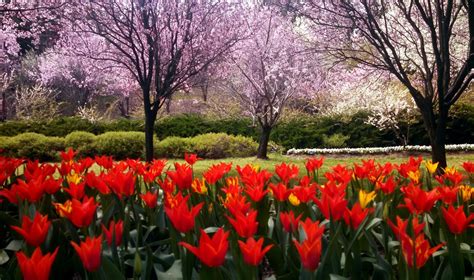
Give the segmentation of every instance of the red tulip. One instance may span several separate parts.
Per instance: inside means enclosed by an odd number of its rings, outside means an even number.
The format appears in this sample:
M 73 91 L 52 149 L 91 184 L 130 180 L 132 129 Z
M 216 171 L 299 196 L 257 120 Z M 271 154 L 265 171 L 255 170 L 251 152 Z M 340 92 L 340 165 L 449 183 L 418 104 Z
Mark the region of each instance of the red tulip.
M 45 179 L 43 182 L 43 186 L 46 193 L 50 194 L 54 194 L 58 191 L 60 190 L 63 180 L 62 178 L 61 178 L 57 180 L 51 177 L 52 178 Z
M 305 166 L 308 173 L 311 173 L 318 169 L 320 169 L 324 162 L 324 157 L 320 157 L 322 158 L 310 158 L 306 161 Z
M 304 222 L 300 222 L 301 225 L 306 235 L 306 240 L 313 242 L 321 239 L 325 229 L 325 225 L 320 226 L 320 222 L 318 221 L 314 222 L 309 218 L 307 218 Z
M 241 213 L 246 214 L 250 210 L 251 206 L 250 202 L 247 202 L 247 198 L 239 193 L 237 193 L 232 195 L 228 194 L 224 203 L 225 208 L 234 216 L 238 215 L 238 213 Z
M 467 161 L 462 164 L 463 167 L 467 173 L 472 173 L 470 174 L 474 173 L 474 162 L 471 162 Z
M 393 177 L 391 176 L 384 182 L 383 182 L 379 180 L 376 183 L 376 188 L 381 190 L 386 194 L 391 194 L 395 190 L 396 184 Z
M 344 196 L 331 196 L 327 193 L 323 193 L 321 200 L 313 199 L 315 203 L 319 208 L 322 213 L 328 220 L 332 219 L 336 221 L 340 220 L 343 216 L 346 209 L 347 203 L 348 203 Z
M 297 178 L 299 172 L 299 168 L 296 165 L 292 164 L 281 163 L 280 165 L 275 165 L 275 172 L 284 184 L 288 184 L 290 180 Z
M 289 195 L 290 195 L 290 192 L 284 183 L 279 183 L 276 185 L 270 182 L 269 187 L 271 190 L 272 195 L 276 198 L 275 199 L 281 202 L 283 202 L 287 200 Z
M 188 195 L 174 207 L 167 207 L 165 204 L 165 211 L 168 217 L 176 230 L 180 232 L 185 233 L 193 229 L 194 227 L 196 217 L 204 204 L 203 201 L 189 210 L 187 203 L 189 199 L 189 195 Z
M 95 201 L 93 197 L 90 198 L 84 197 L 82 202 L 78 200 L 74 199 L 65 202 L 64 204 L 54 203 L 56 209 L 60 216 L 68 218 L 75 226 L 79 228 L 89 226 L 92 221 L 98 205 Z
M 230 218 L 232 217 L 227 217 L 229 221 L 233 226 L 239 236 L 243 238 L 247 238 L 251 237 L 257 232 L 258 226 L 258 222 L 256 221 L 257 217 L 257 211 L 255 210 L 250 210 L 247 214 L 239 212 L 236 213 L 235 218 L 235 219 Z
M 147 207 L 151 209 L 154 209 L 157 205 L 158 194 L 155 192 L 150 192 L 150 191 L 143 194 L 140 195 L 140 196 Z
M 259 185 L 253 186 L 247 185 L 244 189 L 250 199 L 255 202 L 258 202 L 264 198 L 264 197 L 268 192 L 268 190 L 264 190 L 264 185 Z
M 297 240 L 293 240 L 293 241 L 298 252 L 300 257 L 302 266 L 306 269 L 310 271 L 314 271 L 318 267 L 320 260 L 321 255 L 322 247 L 321 239 L 313 241 L 307 239 L 300 244 Z
M 110 156 L 95 156 L 95 158 L 94 158 L 97 164 L 107 170 L 112 168 L 113 166 L 113 158 Z
M 405 234 L 406 234 L 408 224 L 408 220 L 404 221 L 398 216 L 396 217 L 397 223 L 397 225 L 393 224 L 390 220 L 387 221 L 398 240 L 401 240 L 401 236 Z M 419 218 L 413 218 L 412 223 L 412 229 L 415 235 L 416 236 L 422 233 L 425 223 L 420 223 L 418 219 Z
M 103 224 L 101 225 L 108 245 L 111 246 L 113 241 L 114 233 L 115 235 L 115 246 L 119 246 L 120 245 L 122 241 L 123 229 L 123 221 L 121 220 L 117 222 L 113 221 L 110 221 L 109 228 L 106 228 Z
M 244 261 L 245 263 L 250 265 L 255 266 L 259 265 L 262 260 L 264 256 L 273 246 L 273 244 L 269 245 L 262 249 L 264 238 L 260 238 L 257 242 L 253 237 L 249 237 L 245 243 L 244 242 L 239 240 L 238 243 L 243 256 Z
M 402 252 L 405 259 L 409 267 L 413 267 L 420 268 L 424 265 L 434 252 L 444 245 L 444 243 L 438 245 L 430 249 L 430 244 L 425 238 L 424 233 L 420 233 L 414 240 L 406 234 L 402 234 L 401 244 Z M 415 263 L 416 259 L 416 264 Z
M 289 211 L 288 213 L 284 212 L 280 212 L 280 221 L 283 227 L 286 232 L 290 233 L 294 232 L 298 230 L 298 224 L 302 216 L 302 214 L 301 214 L 297 217 L 296 218 L 293 211 Z
M 193 165 L 199 160 L 202 159 L 197 157 L 197 154 L 191 154 L 185 153 L 184 157 L 186 162 L 190 165 L 192 166 Z
M 20 269 L 25 280 L 48 280 L 49 278 L 51 268 L 57 254 L 59 248 L 56 248 L 54 252 L 43 255 L 40 248 L 36 247 L 30 259 L 22 252 L 17 252 L 16 255 Z
M 121 199 L 123 195 L 130 196 L 134 193 L 135 189 L 135 183 L 136 179 L 134 173 L 131 171 L 125 173 L 117 168 L 113 168 L 115 169 L 110 170 L 108 174 L 102 178 L 104 179 L 110 189 Z
M 69 187 L 64 189 L 67 193 L 68 192 L 71 197 L 75 199 L 79 200 L 83 198 L 85 194 L 85 183 L 83 182 L 77 184 L 72 182 L 70 182 L 69 185 Z
M 362 209 L 362 208 L 359 203 L 360 202 L 356 202 L 350 211 L 347 207 L 345 212 L 344 213 L 344 220 L 346 224 L 354 229 L 358 229 L 359 225 L 364 221 L 368 214 L 372 212 L 373 210 L 374 209 L 368 208 Z
M 184 164 L 174 163 L 175 169 L 175 171 L 167 171 L 168 176 L 176 185 L 181 190 L 189 189 L 191 186 L 193 178 L 193 172 L 190 166 L 186 164 Z
M 455 209 L 451 204 L 448 209 L 442 208 L 440 209 L 442 210 L 444 219 L 450 231 L 454 234 L 458 235 L 463 233 L 469 225 L 474 218 L 474 213 L 471 213 L 467 218 L 465 213 L 463 210 L 463 206 L 458 207 L 460 208 Z
M 104 179 L 107 176 L 103 173 L 99 173 L 101 174 L 97 175 L 93 172 L 88 172 L 85 177 L 85 181 L 87 185 L 91 188 L 95 188 L 96 189 L 102 194 L 106 195 L 111 193 L 111 191 L 107 185 L 107 184 Z
M 316 194 L 316 189 L 315 184 L 310 184 L 310 185 L 306 187 L 304 186 L 298 186 L 294 187 L 291 191 L 291 193 L 297 197 L 300 202 L 305 203 L 306 203 L 312 200 Z
M 161 175 L 163 170 L 166 165 L 166 160 L 153 160 L 151 164 L 144 166 L 141 162 L 133 163 L 136 167 L 131 169 L 133 169 L 138 174 L 142 175 L 145 183 L 151 183 L 155 181 L 157 177 Z
M 199 258 L 202 263 L 209 267 L 216 267 L 220 266 L 224 263 L 226 254 L 228 247 L 228 240 L 229 232 L 225 232 L 222 228 L 218 228 L 220 229 L 213 235 L 212 240 L 209 236 L 205 231 L 201 229 L 201 233 L 198 247 L 196 247 L 184 242 L 179 242 L 179 244 L 187 249 Z
M 26 200 L 31 203 L 34 203 L 39 201 L 42 197 L 45 192 L 42 176 L 37 178 L 34 178 L 27 182 L 23 181 L 24 180 L 19 179 L 17 184 L 12 185 L 12 190 L 15 189 L 18 196 L 24 200 Z
M 459 188 L 458 186 L 456 187 L 440 186 L 435 189 L 437 189 L 441 199 L 444 203 L 449 205 L 455 203 L 457 200 L 457 196 Z
M 72 241 L 71 240 L 71 244 L 74 248 L 79 256 L 83 264 L 85 269 L 90 272 L 94 272 L 100 267 L 101 263 L 102 239 L 101 235 L 100 237 L 93 238 L 87 237 L 85 242 L 81 241 L 80 245 Z
M 48 232 L 51 223 L 48 219 L 47 215 L 43 216 L 38 212 L 36 212 L 33 221 L 27 216 L 23 216 L 22 225 L 21 227 L 11 226 L 12 229 L 16 231 L 23 236 L 27 244 L 31 246 L 36 247 L 40 246 L 44 241 Z
M 404 192 L 405 199 L 404 197 L 405 205 L 401 206 L 406 208 L 413 214 L 421 214 L 425 212 L 429 212 L 432 208 L 434 204 L 440 197 L 439 193 L 436 189 L 426 192 L 416 185 L 411 184 L 408 186 L 400 188 L 403 194 Z
M 237 166 L 236 169 L 238 172 L 240 176 L 243 183 L 246 187 L 263 189 L 267 181 L 272 177 L 272 173 L 271 173 L 266 170 L 259 171 L 254 167 L 249 164 L 244 167 L 245 168 L 240 168 L 240 166 Z
M 203 176 L 208 184 L 212 185 L 216 183 L 218 181 L 226 174 L 231 170 L 232 166 L 232 164 L 222 163 L 218 163 L 220 164 L 215 164 L 210 167 L 207 171 L 203 173 Z
M 60 154 L 60 158 L 61 156 L 62 161 L 67 162 L 73 161 L 75 156 L 78 153 L 71 148 L 70 148 L 65 152 L 61 151 Z

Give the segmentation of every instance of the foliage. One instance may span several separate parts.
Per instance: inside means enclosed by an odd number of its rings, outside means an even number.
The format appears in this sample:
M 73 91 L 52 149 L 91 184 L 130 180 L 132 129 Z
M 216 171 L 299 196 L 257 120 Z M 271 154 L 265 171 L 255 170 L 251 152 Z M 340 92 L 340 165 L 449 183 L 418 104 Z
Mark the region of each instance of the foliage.
M 168 137 L 158 143 L 155 148 L 156 150 L 155 154 L 159 157 L 167 157 L 180 158 L 186 152 L 191 152 L 195 153 L 200 157 L 212 159 L 216 158 L 237 157 L 246 157 L 255 155 L 257 147 L 256 142 L 250 138 L 242 136 L 238 136 L 228 135 L 224 133 L 208 133 L 189 138 L 173 137 Z
M 4 149 L 9 154 L 21 158 L 37 159 L 41 161 L 54 161 L 58 159 L 58 152 L 65 149 L 65 143 L 64 139 L 57 137 L 47 137 L 43 135 L 35 133 L 23 133 L 10 138 L 5 139 L 0 146 L 0 149 Z
M 68 134 L 64 139 L 66 148 L 71 148 L 77 151 L 81 157 L 89 156 L 93 156 L 95 153 L 95 147 L 94 142 L 95 144 L 97 136 L 89 132 L 79 131 L 75 131 Z
M 144 153 L 145 141 L 145 136 L 143 132 L 106 132 L 106 133 L 98 135 L 95 140 L 93 145 L 94 149 L 98 155 L 105 155 L 112 156 L 116 159 L 137 158 L 143 158 Z
M 323 147 L 330 148 L 339 148 L 346 147 L 347 145 L 347 141 L 350 137 L 351 136 L 347 136 L 341 133 L 336 133 L 329 136 L 323 135 Z
M 51 120 L 57 117 L 61 103 L 57 102 L 55 99 L 57 93 L 45 87 L 37 85 L 30 88 L 21 88 L 16 91 L 15 100 L 16 117 L 20 119 L 27 120 Z

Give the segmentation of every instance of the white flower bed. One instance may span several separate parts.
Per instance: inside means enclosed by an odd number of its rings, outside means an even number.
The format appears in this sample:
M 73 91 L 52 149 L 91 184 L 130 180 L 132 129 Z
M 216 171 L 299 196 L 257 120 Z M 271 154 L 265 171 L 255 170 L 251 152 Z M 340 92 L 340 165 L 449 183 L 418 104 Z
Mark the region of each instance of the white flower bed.
M 377 147 L 369 148 L 318 148 L 296 149 L 290 149 L 287 151 L 287 155 L 304 155 L 327 154 L 381 154 L 401 152 L 431 152 L 431 146 L 408 146 L 402 147 L 404 146 Z M 455 144 L 453 145 L 446 145 L 446 151 L 474 151 L 474 144 Z

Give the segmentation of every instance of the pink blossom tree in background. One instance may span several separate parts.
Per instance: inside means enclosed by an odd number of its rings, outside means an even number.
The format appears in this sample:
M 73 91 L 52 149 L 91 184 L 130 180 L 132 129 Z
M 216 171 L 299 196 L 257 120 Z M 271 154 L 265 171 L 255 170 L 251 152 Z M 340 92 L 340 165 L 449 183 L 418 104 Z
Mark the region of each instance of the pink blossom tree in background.
M 154 0 L 116 0 L 104 1 L 92 0 L 85 3 L 78 1 L 70 6 L 66 12 L 67 16 L 74 19 L 70 26 L 72 31 L 77 34 L 87 36 L 91 34 L 101 37 L 107 48 L 102 52 L 90 57 L 100 61 L 105 61 L 119 65 L 127 69 L 137 82 L 141 89 L 145 116 L 146 160 L 150 162 L 153 158 L 153 130 L 158 111 L 176 90 L 186 87 L 188 80 L 199 73 L 218 58 L 227 52 L 240 38 L 239 32 L 240 18 L 238 6 L 222 1 L 176 1 Z
M 281 15 L 279 11 L 270 7 L 253 7 L 247 11 L 247 17 L 246 27 L 250 36 L 236 45 L 233 51 L 228 58 L 226 83 L 231 92 L 239 97 L 245 109 L 259 124 L 261 130 L 257 158 L 267 159 L 267 149 L 272 129 L 278 122 L 289 99 L 297 95 L 311 94 L 313 85 L 318 83 L 314 78 L 316 71 L 314 58 L 307 56 L 305 52 L 305 47 L 297 31 L 296 26 Z
M 138 85 L 128 70 L 121 65 L 110 61 L 103 61 L 95 59 L 95 57 L 100 57 L 101 53 L 109 51 L 109 47 L 104 42 L 103 38 L 96 35 L 82 36 L 65 31 L 54 47 L 47 50 L 38 58 L 38 71 L 32 74 L 37 76 L 38 82 L 44 85 L 53 86 L 65 83 L 78 90 L 80 94 L 78 107 L 83 108 L 88 106 L 92 98 L 98 95 L 113 95 L 124 101 L 128 100 L 129 96 L 138 89 Z M 129 112 L 123 107 L 122 115 L 127 116 Z M 125 103 L 123 106 L 127 107 Z
M 332 0 L 312 0 L 298 1 L 284 0 L 279 3 L 295 15 L 305 19 L 309 29 L 314 32 L 315 48 L 331 55 L 340 61 L 349 62 L 392 74 L 407 88 L 421 114 L 430 139 L 432 150 L 432 160 L 442 168 L 446 167 L 445 137 L 447 119 L 450 107 L 456 102 L 470 85 L 474 77 L 474 0 L 436 0 L 430 1 L 408 0 L 358 0 L 354 1 Z

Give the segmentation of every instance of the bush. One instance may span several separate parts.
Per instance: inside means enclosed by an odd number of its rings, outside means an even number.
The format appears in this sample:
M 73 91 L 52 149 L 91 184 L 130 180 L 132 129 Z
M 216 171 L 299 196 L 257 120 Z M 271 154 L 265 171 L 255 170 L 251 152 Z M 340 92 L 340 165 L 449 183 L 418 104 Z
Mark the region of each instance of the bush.
M 346 136 L 340 133 L 336 133 L 330 136 L 323 135 L 323 147 L 328 148 L 340 148 L 345 147 L 347 146 L 346 141 L 351 137 L 347 136 Z
M 161 141 L 156 144 L 154 152 L 156 157 L 175 158 L 182 158 L 185 152 L 190 152 L 191 148 L 191 143 L 190 138 L 185 138 L 173 136 L 172 137 L 168 137 Z
M 244 157 L 251 156 L 256 154 L 258 144 L 250 138 L 242 136 L 238 136 L 228 135 L 224 133 L 209 133 L 190 138 L 172 137 L 168 137 L 158 143 L 155 148 L 155 155 L 158 157 L 182 158 L 185 152 L 190 152 L 195 153 L 200 157 L 213 159 L 229 157 Z
M 54 161 L 58 159 L 58 152 L 65 150 L 65 142 L 63 138 L 55 137 L 47 137 L 41 134 L 33 133 L 24 133 L 13 137 L 6 141 L 8 143 L 6 149 L 8 154 L 12 153 L 12 155 L 22 158 L 37 159 L 41 161 Z
M 145 134 L 142 132 L 108 132 L 103 134 L 96 136 L 94 147 L 95 150 L 98 155 L 109 155 L 114 157 L 114 159 L 137 158 L 144 158 L 145 142 Z
M 209 133 L 207 134 L 199 135 L 190 139 L 192 147 L 191 146 L 192 151 L 201 157 L 214 159 L 218 158 L 235 157 L 248 157 L 256 154 L 258 144 L 250 138 L 242 136 L 234 136 L 223 133 Z
M 79 156 L 83 157 L 90 156 L 94 156 L 95 152 L 95 148 L 94 144 L 96 140 L 96 136 L 92 133 L 81 131 L 76 131 L 69 134 L 65 137 L 65 144 L 66 148 L 70 147 L 79 153 Z

